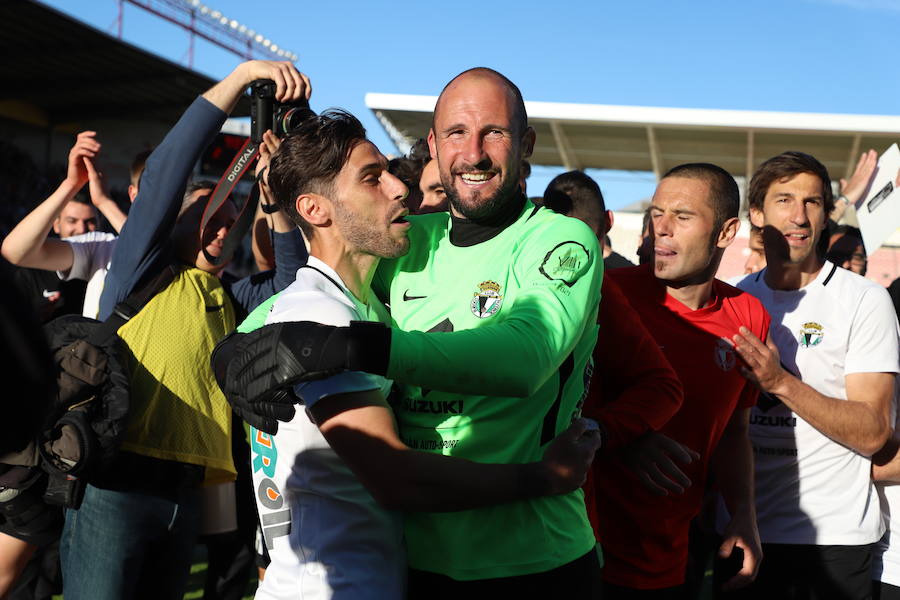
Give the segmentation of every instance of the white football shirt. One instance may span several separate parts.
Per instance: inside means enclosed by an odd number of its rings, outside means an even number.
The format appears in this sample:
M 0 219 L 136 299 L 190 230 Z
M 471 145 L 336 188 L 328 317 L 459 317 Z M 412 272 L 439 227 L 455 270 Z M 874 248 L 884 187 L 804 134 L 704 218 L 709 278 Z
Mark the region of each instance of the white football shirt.
M 877 541 L 884 531 L 877 495 L 870 476 L 871 460 L 822 434 L 778 400 L 763 394 L 751 412 L 750 435 L 755 455 L 756 497 L 759 530 L 762 542 L 825 545 L 862 545 Z M 765 270 L 747 276 L 736 286 L 759 298 L 772 317 L 770 336 L 779 349 L 783 366 L 824 396 L 846 400 L 845 376 L 855 373 L 880 372 L 898 373 L 898 322 L 887 290 L 858 275 L 826 262 L 816 279 L 799 290 L 783 291 L 770 289 L 765 282 Z
M 332 449 L 305 411 L 304 405 L 328 401 L 329 395 L 378 389 L 387 397 L 392 383 L 383 377 L 357 372 L 345 372 L 323 380 L 297 385 L 295 391 L 303 401 L 291 422 L 281 423 L 275 436 L 251 429 L 254 482 L 263 535 L 272 561 L 255 597 L 268 600 L 357 599 L 403 598 L 405 591 L 406 563 L 400 514 L 383 509 Z M 385 307 L 373 296 L 366 305 L 355 299 L 335 271 L 311 255 L 306 266 L 298 270 L 297 278 L 276 300 L 265 323 L 292 321 L 312 321 L 344 327 L 352 320 L 391 322 Z
M 63 239 L 70 244 L 73 252 L 73 266 L 66 272 L 56 272 L 61 280 L 81 279 L 87 282 L 82 314 L 87 317 L 96 319 L 99 311 L 99 302 L 111 258 L 117 242 L 117 237 L 109 233 L 95 231 Z

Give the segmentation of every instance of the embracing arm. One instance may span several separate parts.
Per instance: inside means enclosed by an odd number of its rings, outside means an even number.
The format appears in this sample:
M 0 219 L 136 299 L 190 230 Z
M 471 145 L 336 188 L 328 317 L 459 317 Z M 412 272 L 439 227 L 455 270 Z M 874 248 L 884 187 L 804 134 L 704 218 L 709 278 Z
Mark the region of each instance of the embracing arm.
M 570 492 L 582 484 L 599 443 L 599 435 L 588 431 L 585 420 L 577 421 L 550 444 L 541 462 L 508 465 L 475 463 L 468 460 L 412 450 L 404 445 L 396 434 L 393 416 L 380 392 L 373 390 L 331 396 L 310 408 L 311 415 L 332 448 L 346 462 L 377 501 L 389 509 L 413 511 L 456 511 L 536 497 Z
M 454 332 L 431 333 L 395 329 L 391 332 L 386 372 L 388 378 L 408 384 L 455 393 L 475 393 L 492 396 L 529 397 L 554 374 L 585 332 L 586 327 L 596 330 L 596 317 L 603 274 L 603 264 L 596 238 L 584 224 L 574 219 L 553 222 L 553 231 L 541 230 L 532 234 L 535 239 L 517 260 L 516 275 L 520 283 L 520 294 L 506 312 L 504 319 L 493 325 Z M 475 348 L 486 348 L 504 360 L 471 360 Z M 581 268 L 570 275 L 555 272 L 554 267 L 570 259 Z M 440 368 L 452 363 L 453 369 Z
M 525 398 L 544 385 L 583 336 L 595 333 L 602 269 L 597 240 L 582 222 L 567 218 L 556 233 L 578 241 L 560 244 L 553 238 L 546 245 L 553 249 L 572 243 L 579 268 L 564 281 L 539 269 L 553 252 L 536 252 L 523 268 L 532 279 L 521 286 L 523 291 L 496 325 L 448 333 L 407 332 L 374 323 L 353 322 L 350 326 L 336 327 L 307 321 L 274 323 L 249 333 L 231 336 L 220 342 L 214 357 L 219 371 L 226 375 L 224 393 L 235 409 L 247 414 L 270 414 L 285 395 L 272 393 L 296 382 L 323 378 L 345 369 L 383 375 L 400 382 L 449 392 Z M 501 361 L 472 360 L 473 348 L 488 348 L 505 359 Z

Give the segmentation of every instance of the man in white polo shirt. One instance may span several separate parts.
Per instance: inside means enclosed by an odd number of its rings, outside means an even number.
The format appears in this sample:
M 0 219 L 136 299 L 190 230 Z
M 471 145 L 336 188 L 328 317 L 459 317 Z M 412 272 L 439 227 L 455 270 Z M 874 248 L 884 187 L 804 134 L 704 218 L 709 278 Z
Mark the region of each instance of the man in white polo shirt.
M 768 268 L 744 278 L 737 286 L 759 298 L 772 317 L 769 340 L 765 343 L 743 329 L 733 341 L 748 367 L 746 375 L 757 382 L 763 393 L 751 415 L 750 432 L 755 454 L 758 524 L 765 557 L 756 582 L 741 593 L 750 598 L 869 598 L 871 594 L 871 565 L 873 545 L 884 532 L 877 495 L 871 480 L 871 456 L 882 447 L 892 432 L 891 408 L 898 365 L 898 325 L 888 293 L 880 286 L 823 259 L 820 241 L 834 203 L 827 169 L 813 157 L 799 152 L 786 152 L 762 163 L 751 180 L 749 195 L 751 222 L 762 229 Z

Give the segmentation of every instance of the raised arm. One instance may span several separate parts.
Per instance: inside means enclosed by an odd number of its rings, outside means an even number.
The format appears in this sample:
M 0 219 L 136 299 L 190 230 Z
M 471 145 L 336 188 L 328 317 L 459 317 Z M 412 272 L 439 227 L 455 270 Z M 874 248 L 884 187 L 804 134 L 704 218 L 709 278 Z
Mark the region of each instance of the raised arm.
M 148 159 L 141 180 L 140 190 L 123 229 L 113 258 L 101 301 L 100 318 L 108 316 L 116 304 L 127 296 L 148 273 L 155 272 L 165 264 L 173 260 L 168 242 L 178 214 L 187 180 L 203 149 L 210 143 L 241 96 L 254 79 L 273 78 L 280 86 L 275 97 L 287 98 L 285 90 L 289 87 L 293 94 L 306 92 L 302 86 L 306 80 L 298 74 L 286 83 L 284 73 L 297 70 L 289 63 L 262 61 L 250 61 L 241 64 L 230 74 L 194 102 Z
M 85 157 L 83 161 L 88 174 L 89 191 L 92 204 L 96 207 L 99 212 L 104 216 L 117 233 L 120 232 L 127 218 L 127 216 L 107 193 L 103 183 L 103 175 L 95 168 L 92 159 Z
M 849 180 L 840 179 L 840 195 L 835 201 L 834 208 L 829 218 L 835 222 L 840 221 L 849 205 L 856 206 L 862 199 L 865 192 L 869 187 L 873 175 L 877 166 L 877 151 L 871 150 L 862 153 Z
M 48 237 L 54 221 L 68 202 L 75 196 L 88 181 L 88 171 L 84 161 L 94 158 L 100 151 L 101 147 L 95 138 L 96 132 L 86 131 L 78 134 L 76 141 L 68 154 L 67 176 L 54 192 L 23 219 L 4 239 L 0 253 L 10 262 L 19 266 L 54 271 L 66 271 L 72 267 L 73 255 L 70 245 L 58 239 Z

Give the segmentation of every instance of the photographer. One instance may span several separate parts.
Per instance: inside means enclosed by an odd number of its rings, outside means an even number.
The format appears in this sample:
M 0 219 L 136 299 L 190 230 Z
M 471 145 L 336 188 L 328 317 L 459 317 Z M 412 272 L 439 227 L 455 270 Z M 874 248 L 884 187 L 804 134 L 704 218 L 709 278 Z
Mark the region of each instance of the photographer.
M 211 185 L 185 183 L 198 157 L 217 132 L 249 84 L 256 79 L 273 79 L 279 103 L 309 97 L 309 81 L 290 64 L 251 60 L 238 66 L 230 75 L 195 101 L 148 159 L 138 197 L 119 239 L 100 302 L 100 319 L 108 318 L 117 304 L 170 267 L 175 276 L 149 303 L 117 332 L 130 352 L 130 419 L 115 464 L 88 485 L 80 509 L 67 511 L 61 549 L 66 599 L 181 598 L 187 580 L 200 519 L 200 486 L 233 481 L 235 472 L 231 454 L 231 414 L 207 363 L 214 344 L 233 328 L 238 317 L 290 283 L 306 254 L 301 237 L 283 215 L 274 215 L 276 269 L 227 284 L 218 279 L 228 260 L 222 256 L 223 242 L 237 215 L 233 204 L 225 201 L 201 233 L 200 226 Z

